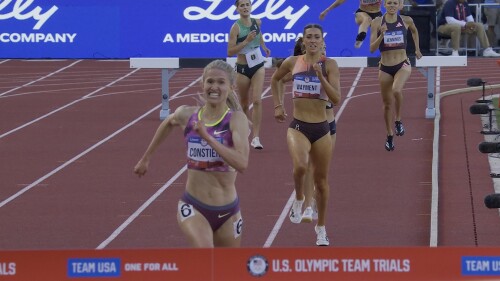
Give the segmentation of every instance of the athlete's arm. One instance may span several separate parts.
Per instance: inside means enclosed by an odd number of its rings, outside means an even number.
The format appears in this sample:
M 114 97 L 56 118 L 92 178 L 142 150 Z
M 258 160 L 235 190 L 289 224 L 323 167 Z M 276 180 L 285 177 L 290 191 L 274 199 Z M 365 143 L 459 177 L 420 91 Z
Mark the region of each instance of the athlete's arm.
M 262 26 L 262 21 L 260 19 L 256 19 L 258 25 L 260 30 L 261 35 L 260 42 L 260 46 L 261 46 L 263 50 L 266 55 L 266 57 L 270 57 L 271 53 L 270 49 L 268 49 L 265 43 L 263 34 L 262 33 L 261 24 Z
M 159 125 L 153 138 L 147 149 L 139 161 L 134 168 L 134 172 L 140 177 L 144 175 L 147 171 L 151 157 L 160 145 L 167 137 L 171 132 L 173 128 L 178 127 L 185 127 L 187 123 L 188 118 L 194 113 L 197 107 L 187 106 L 179 106 L 173 114 L 170 115 Z
M 379 47 L 379 46 L 383 39 L 385 31 L 387 30 L 387 26 L 385 24 L 381 26 L 382 17 L 377 17 L 371 22 L 370 31 L 370 52 L 375 52 Z M 380 29 L 380 35 L 377 34 Z

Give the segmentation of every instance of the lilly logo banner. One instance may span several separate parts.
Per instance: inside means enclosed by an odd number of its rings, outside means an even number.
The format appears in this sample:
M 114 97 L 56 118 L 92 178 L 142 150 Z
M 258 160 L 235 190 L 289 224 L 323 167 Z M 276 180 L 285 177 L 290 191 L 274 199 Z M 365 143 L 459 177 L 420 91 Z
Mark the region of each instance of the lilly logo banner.
M 239 17 L 233 0 L 150 0 L 144 1 L 126 0 L 0 0 L 0 57 L 5 58 L 119 58 L 144 57 L 215 58 L 226 57 L 230 28 Z M 368 44 L 360 49 L 354 49 L 353 44 L 357 31 L 357 27 L 354 21 L 354 12 L 357 8 L 356 2 L 348 2 L 331 12 L 324 21 L 319 21 L 319 13 L 332 3 L 325 1 L 289 0 L 252 0 L 252 17 L 261 19 L 263 37 L 273 57 L 285 57 L 291 54 L 295 40 L 302 35 L 303 27 L 311 22 L 323 25 L 328 56 L 369 56 Z

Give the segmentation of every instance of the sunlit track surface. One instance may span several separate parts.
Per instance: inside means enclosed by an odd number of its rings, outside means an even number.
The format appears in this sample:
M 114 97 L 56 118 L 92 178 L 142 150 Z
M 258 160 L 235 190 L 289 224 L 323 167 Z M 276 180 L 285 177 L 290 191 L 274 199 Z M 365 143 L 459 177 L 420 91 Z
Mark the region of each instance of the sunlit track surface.
M 130 69 L 128 61 L 72 60 L 44 61 L 10 60 L 0 64 L 0 225 L 0 249 L 66 249 L 187 247 L 187 243 L 177 226 L 175 214 L 177 202 L 183 191 L 185 180 L 185 152 L 180 129 L 174 132 L 155 155 L 147 175 L 139 180 L 131 171 L 149 143 L 158 125 L 161 99 L 161 72 L 153 69 Z M 376 68 L 354 69 L 341 69 L 342 104 L 337 107 L 338 134 L 330 178 L 331 192 L 327 229 L 333 246 L 428 246 L 433 121 L 425 118 L 426 78 L 415 68 L 405 88 L 404 117 L 407 135 L 396 138 L 396 151 L 389 153 L 384 150 L 385 134 Z M 480 139 L 480 119 L 468 113 L 468 108 L 482 93 L 474 93 L 443 99 L 441 160 L 440 245 L 499 245 L 500 223 L 498 214 L 484 208 L 481 201 L 485 195 L 493 192 L 486 156 L 476 151 Z M 293 190 L 292 169 L 285 138 L 287 123 L 279 124 L 274 121 L 269 88 L 272 69 L 266 69 L 262 138 L 264 150 L 251 152 L 249 169 L 238 177 L 237 184 L 245 223 L 243 245 L 249 247 L 314 246 L 314 224 L 292 225 L 287 218 L 279 220 L 287 211 L 287 203 Z M 466 87 L 467 78 L 479 77 L 491 84 L 500 84 L 500 68 L 493 59 L 469 58 L 467 67 L 441 68 L 437 82 L 441 92 Z M 202 69 L 180 69 L 170 81 L 171 109 L 183 104 L 197 104 Z M 286 107 L 291 117 L 291 99 L 287 94 Z M 462 167 L 469 167 L 468 176 Z

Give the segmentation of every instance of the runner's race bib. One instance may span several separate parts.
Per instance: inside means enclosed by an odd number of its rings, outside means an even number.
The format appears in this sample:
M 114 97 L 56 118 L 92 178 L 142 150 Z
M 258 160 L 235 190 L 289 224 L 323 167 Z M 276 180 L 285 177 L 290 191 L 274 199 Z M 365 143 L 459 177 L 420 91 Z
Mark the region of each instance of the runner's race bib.
M 258 49 L 258 47 L 254 49 L 245 54 L 247 62 L 249 68 L 251 68 L 263 62 L 264 60 L 259 47 Z
M 385 32 L 384 37 L 384 44 L 387 46 L 396 46 L 402 44 L 404 44 L 404 37 L 403 32 L 399 30 L 400 31 L 389 32 Z

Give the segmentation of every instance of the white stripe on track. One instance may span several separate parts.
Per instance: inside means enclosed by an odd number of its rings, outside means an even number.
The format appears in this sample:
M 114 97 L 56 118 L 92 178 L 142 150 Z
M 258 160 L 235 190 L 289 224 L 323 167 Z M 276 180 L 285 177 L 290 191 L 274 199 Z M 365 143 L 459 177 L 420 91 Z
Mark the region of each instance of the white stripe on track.
M 97 250 L 104 249 L 108 245 L 129 225 L 150 205 L 179 177 L 187 170 L 187 165 L 185 165 L 168 181 L 157 191 L 142 205 L 118 227 L 115 231 L 96 248 Z
M 103 249 L 108 245 L 129 225 L 150 205 L 180 176 L 187 170 L 187 165 L 185 165 L 171 178 L 142 205 L 130 216 L 116 229 L 115 229 L 111 235 L 102 242 L 96 249 Z M 171 100 L 175 98 L 201 80 L 201 76 L 194 81 L 171 97 Z M 161 104 L 151 110 L 145 115 L 141 116 L 139 120 L 158 108 L 161 107 Z
M 288 213 L 294 200 L 295 200 L 295 196 L 296 192 L 295 193 L 295 189 L 290 196 L 280 215 L 268 237 L 266 241 L 263 246 L 263 248 L 267 248 L 271 246 L 281 228 L 283 224 L 285 219 L 288 217 Z M 363 72 L 364 68 L 360 68 L 356 77 L 352 84 L 348 93 L 339 110 L 335 116 L 335 120 L 338 124 L 338 121 L 343 111 L 350 99 L 360 79 Z
M 90 152 L 106 142 L 126 129 L 130 127 L 156 110 L 162 106 L 159 104 L 131 122 L 127 124 L 113 133 L 92 146 L 81 153 L 75 156 L 55 169 L 41 177 L 27 186 L 6 199 L 0 202 L 0 208 L 4 207 L 7 204 L 20 196 L 45 180 L 55 174 L 61 170 L 79 159 Z M 174 97 L 185 91 L 201 78 L 199 78 L 188 86 L 184 88 L 174 96 Z
M 5 92 L 1 93 L 0 92 L 0 97 L 5 95 L 9 93 L 19 89 L 30 85 L 34 83 L 38 82 L 56 74 L 64 70 L 73 66 L 83 60 L 79 60 L 72 63 L 71 64 L 59 69 L 58 70 L 48 74 L 35 80 L 33 80 L 25 84 L 11 89 Z
M 139 70 L 140 69 L 134 69 L 134 70 L 123 76 L 94 91 L 84 96 L 65 105 L 56 109 L 37 118 L 31 121 L 13 129 L 5 133 L 0 135 L 0 139 L 26 127 L 33 124 L 62 110 L 79 102 L 91 97 L 93 95 L 103 90 L 124 79 L 131 75 Z

